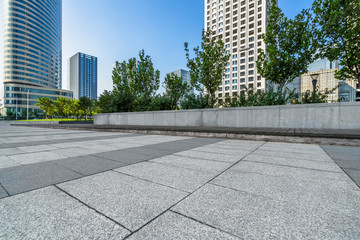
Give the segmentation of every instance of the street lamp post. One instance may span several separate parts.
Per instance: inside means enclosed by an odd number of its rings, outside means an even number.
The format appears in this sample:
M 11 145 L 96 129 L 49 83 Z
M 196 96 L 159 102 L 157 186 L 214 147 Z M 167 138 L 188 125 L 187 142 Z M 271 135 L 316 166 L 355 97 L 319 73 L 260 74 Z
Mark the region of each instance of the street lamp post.
M 29 113 L 28 115 L 29 111 L 29 90 L 27 90 L 27 119 L 28 121 L 28 117 Z
M 313 103 L 315 99 L 316 87 L 318 80 L 318 79 L 320 75 L 321 74 L 314 73 L 316 74 L 311 74 L 313 89 Z

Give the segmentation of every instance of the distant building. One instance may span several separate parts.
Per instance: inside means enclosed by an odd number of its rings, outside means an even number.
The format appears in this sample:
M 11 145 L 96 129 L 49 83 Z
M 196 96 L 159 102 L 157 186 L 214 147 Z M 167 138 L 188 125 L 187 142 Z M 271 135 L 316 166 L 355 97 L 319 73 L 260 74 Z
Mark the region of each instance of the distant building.
M 267 88 L 265 79 L 258 72 L 256 65 L 256 61 L 261 51 L 266 51 L 264 42 L 261 35 L 266 32 L 266 27 L 268 18 L 269 8 L 271 3 L 267 0 L 247 1 L 204 0 L 204 11 L 205 15 L 204 22 L 205 30 L 210 30 L 213 32 L 212 37 L 222 39 L 225 45 L 226 52 L 230 57 L 225 70 L 224 76 L 216 94 L 216 96 L 222 99 L 236 95 L 246 88 L 252 88 L 258 90 L 264 90 Z
M 3 0 L 4 33 L 4 79 L 3 83 L 4 87 L 4 93 L 0 96 L 1 102 L 0 109 L 0 113 L 3 114 L 8 110 L 18 114 L 28 107 L 29 111 L 35 112 L 42 111 L 35 105 L 40 97 L 48 97 L 54 100 L 60 97 L 72 98 L 72 93 L 62 89 L 62 0 L 41 1 Z
M 185 82 L 188 83 L 189 86 L 191 86 L 191 83 L 190 72 L 186 70 L 182 69 L 178 69 L 178 70 L 168 73 L 165 75 L 169 75 L 173 73 L 174 74 L 177 76 L 182 78 L 184 83 Z M 188 93 L 193 94 L 194 92 L 194 88 L 191 88 L 190 92 Z
M 82 53 L 77 53 L 69 59 L 68 64 L 68 82 L 69 88 L 74 94 L 74 99 L 78 99 L 84 96 L 88 97 L 88 98 L 96 100 L 97 96 L 98 70 L 97 71 L 98 64 L 97 57 L 92 56 Z
M 313 92 L 313 88 L 311 74 L 320 74 L 318 79 L 317 86 L 320 92 L 325 92 L 326 90 L 330 90 L 338 86 L 334 93 L 329 95 L 327 101 L 328 103 L 341 101 L 342 102 L 354 102 L 356 98 L 356 81 L 352 80 L 347 80 L 345 81 L 336 79 L 335 74 L 338 69 L 329 69 L 325 70 L 321 70 L 312 72 L 308 72 L 307 74 L 302 75 L 301 80 L 301 92 L 303 93 L 307 91 Z

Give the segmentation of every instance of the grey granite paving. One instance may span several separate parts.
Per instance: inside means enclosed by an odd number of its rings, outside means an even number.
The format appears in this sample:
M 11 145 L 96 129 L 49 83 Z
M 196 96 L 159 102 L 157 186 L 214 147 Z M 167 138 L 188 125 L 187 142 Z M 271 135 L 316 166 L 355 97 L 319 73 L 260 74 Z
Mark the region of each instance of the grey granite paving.
M 291 159 L 283 157 L 266 156 L 262 155 L 253 154 L 244 158 L 245 161 L 257 162 L 264 163 L 281 165 L 288 166 L 304 168 L 319 170 L 330 171 L 338 172 L 342 172 L 341 168 L 335 163 L 333 162 L 328 161 L 324 162 L 320 161 L 315 161 L 300 159 Z
M 302 180 L 292 176 L 270 176 L 261 174 L 249 173 L 246 172 L 239 174 L 239 171 L 229 170 L 211 182 L 213 184 L 236 190 L 266 197 L 277 200 L 295 203 L 297 206 L 308 207 L 310 206 L 322 211 L 329 211 L 338 212 L 349 216 L 353 215 L 360 216 L 360 191 L 353 185 L 338 184 L 337 182 L 324 183 L 320 182 L 315 184 L 312 181 Z
M 175 204 L 187 195 L 187 193 L 146 181 L 142 180 L 113 171 L 88 177 L 82 178 L 78 180 L 57 185 L 62 189 L 98 211 L 99 211 L 117 221 L 130 230 L 135 231 Z
M 82 175 L 70 170 L 63 167 L 50 162 L 45 162 L 45 163 L 26 165 L 18 167 L 14 167 L 10 168 L 0 169 L 0 182 L 5 189 L 12 195 L 36 189 L 58 183 L 82 177 Z
M 243 161 L 231 168 L 240 172 L 248 172 L 261 174 L 265 175 L 276 176 L 290 176 L 295 177 L 300 180 L 307 180 L 319 183 L 319 182 L 332 183 L 333 181 L 344 184 L 350 184 L 354 183 L 342 172 L 337 172 L 323 171 L 311 169 L 290 167 L 271 164 L 260 163 L 256 162 Z
M 329 146 L 321 146 L 337 164 L 341 167 L 343 171 L 345 171 L 354 182 L 360 187 L 360 147 L 349 147 Z
M 170 155 L 159 158 L 158 158 L 151 160 L 153 162 L 174 166 L 187 169 L 191 169 L 201 171 L 212 173 L 219 173 L 225 170 L 232 165 L 231 164 L 231 163 L 212 161 L 201 159 L 185 157 L 174 155 Z
M 7 156 L 0 156 L 0 169 L 5 168 L 13 167 L 18 166 L 20 166 L 20 164 L 16 162 Z
M 291 203 L 280 201 L 257 195 L 212 185 L 206 185 L 198 191 L 190 196 L 173 208 L 174 211 L 195 219 L 199 221 L 237 236 L 244 239 L 357 239 L 360 235 L 360 218 L 355 216 L 351 217 L 339 213 L 319 211 L 310 207 L 303 208 Z
M 167 212 L 151 223 L 130 237 L 129 240 L 135 240 L 158 239 L 169 239 L 186 240 L 190 239 L 197 240 L 240 240 L 240 238 L 235 237 L 231 235 L 220 231 L 216 229 L 188 218 L 182 216 L 176 213 L 172 212 Z
M 174 136 L 149 135 L 12 127 L 0 122 L 0 186 L 0 239 L 190 239 L 360 239 L 360 189 L 354 182 L 360 182 L 359 174 L 360 148 L 282 143 L 267 143 L 259 141 L 246 141 Z
M 0 239 L 105 239 L 120 239 L 131 233 L 120 226 L 102 215 L 87 207 L 68 195 L 54 187 L 49 187 L 0 200 Z
M 176 155 L 193 158 L 198 158 L 208 160 L 218 161 L 223 162 L 234 163 L 240 160 L 248 154 L 251 152 L 249 151 L 245 151 L 240 154 L 236 155 L 228 155 L 216 153 L 204 152 L 197 151 L 191 150 L 187 150 L 189 151 L 185 151 L 177 153 L 176 154 Z
M 167 186 L 175 188 L 184 191 L 191 192 L 195 190 L 206 183 L 216 176 L 215 174 L 211 173 L 182 168 L 161 164 L 153 162 L 145 162 L 138 164 L 120 168 L 115 170 L 116 171 L 144 179 Z
M 8 196 L 8 195 L 4 188 L 0 185 L 0 199 Z
M 29 146 L 19 147 L 17 148 L 25 152 L 29 153 L 45 151 L 49 151 L 58 149 L 57 147 L 48 145 L 39 145 L 35 146 Z
M 23 165 L 49 161 L 60 159 L 62 159 L 66 157 L 65 155 L 61 155 L 53 152 L 45 152 L 28 153 L 24 154 L 14 155 L 10 155 L 9 158 L 18 163 Z
M 121 167 L 126 165 L 126 164 L 119 162 L 93 156 L 89 155 L 91 156 L 86 156 L 69 158 L 55 161 L 53 163 L 64 167 L 78 173 L 85 175 L 90 175 Z

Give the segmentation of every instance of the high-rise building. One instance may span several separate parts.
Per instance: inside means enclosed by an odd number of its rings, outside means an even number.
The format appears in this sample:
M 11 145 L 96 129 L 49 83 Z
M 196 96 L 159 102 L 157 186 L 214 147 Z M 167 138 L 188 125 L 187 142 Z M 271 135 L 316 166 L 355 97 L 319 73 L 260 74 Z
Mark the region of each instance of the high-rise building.
M 3 0 L 4 20 L 4 93 L 3 105 L 0 110 L 3 114 L 7 108 L 8 110 L 20 112 L 29 106 L 29 111 L 40 111 L 35 105 L 40 97 L 48 97 L 54 100 L 60 97 L 72 98 L 72 93 L 62 89 L 62 0 L 41 1 L 33 0 Z
M 78 53 L 69 59 L 68 64 L 69 65 L 68 70 L 68 80 L 70 90 L 73 91 L 75 100 L 85 96 L 89 98 L 96 100 L 97 98 L 97 57 L 92 56 L 82 53 Z
M 178 69 L 178 70 L 168 73 L 165 75 L 175 74 L 177 76 L 182 78 L 183 82 L 186 82 L 190 87 L 191 85 L 191 83 L 190 72 L 186 70 L 182 69 Z M 195 93 L 194 92 L 194 88 L 192 87 L 189 92 L 191 94 Z
M 242 89 L 246 88 L 253 88 L 258 90 L 262 90 L 266 89 L 266 81 L 258 73 L 256 66 L 256 60 L 261 50 L 265 51 L 265 45 L 261 37 L 264 32 L 265 34 L 268 11 L 270 4 L 268 0 L 241 0 L 237 1 L 229 0 L 205 0 L 205 29 L 214 31 L 214 36 L 220 36 L 224 41 L 227 53 L 231 56 L 227 66 L 225 76 L 217 93 L 219 98 L 231 96 L 235 93 L 239 94 Z

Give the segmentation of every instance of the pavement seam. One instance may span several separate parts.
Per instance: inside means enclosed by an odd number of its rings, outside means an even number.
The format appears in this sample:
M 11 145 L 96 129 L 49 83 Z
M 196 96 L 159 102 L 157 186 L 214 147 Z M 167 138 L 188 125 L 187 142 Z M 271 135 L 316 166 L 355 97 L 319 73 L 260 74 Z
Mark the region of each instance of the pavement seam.
M 62 192 L 74 199 L 88 208 L 92 210 L 109 220 L 125 229 L 131 233 L 134 232 L 132 231 L 117 221 L 108 216 L 94 208 L 84 202 L 71 194 L 67 192 L 67 191 L 56 185 L 52 185 Z
M 356 183 L 356 181 L 343 169 L 347 169 L 348 168 L 344 168 L 340 166 L 334 158 L 332 158 L 332 156 L 325 150 L 327 149 L 324 149 L 322 145 L 319 145 L 323 150 L 335 163 L 336 164 L 340 167 L 343 172 L 344 173 L 348 176 L 355 185 L 360 189 L 360 185 Z
M 198 188 L 177 202 L 161 213 L 151 220 L 129 235 L 124 238 L 123 240 L 127 239 L 134 234 L 139 231 L 152 222 L 160 217 L 168 211 L 171 211 L 171 209 L 187 198 L 189 197 L 196 192 L 201 188 L 212 181 L 214 179 L 219 176 L 232 167 L 242 160 L 243 158 L 240 159 L 240 160 L 233 164 L 228 168 L 217 175 L 213 178 L 208 181 Z M 260 147 L 266 143 L 264 143 L 260 145 L 260 146 L 250 153 L 248 155 L 255 151 Z M 223 231 L 223 230 L 218 229 L 218 230 Z M 245 158 L 247 156 L 246 154 Z M 157 184 L 159 183 L 154 183 Z M 239 238 L 238 236 L 237 238 Z
M 181 189 L 176 188 L 171 186 L 165 185 L 161 183 L 156 182 L 146 179 L 136 176 L 121 172 L 117 171 L 114 168 L 113 170 L 109 170 L 115 172 L 118 174 L 121 174 L 134 178 L 144 181 L 154 184 L 160 185 L 164 187 L 170 188 L 174 190 L 180 191 L 187 194 L 188 194 L 192 193 Z
M 227 234 L 238 239 L 244 239 L 231 233 L 224 230 L 218 228 L 207 223 L 201 221 L 192 217 L 186 215 L 178 212 L 174 210 L 169 210 L 169 212 L 171 212 L 175 214 L 177 214 L 181 216 L 189 219 L 199 223 L 203 225 L 207 226 L 214 229 Z
M 10 196 L 9 192 L 6 190 L 4 186 L 0 183 L 0 189 L 3 189 L 8 196 L 5 197 L 5 198 Z
M 143 162 L 152 160 L 153 159 L 159 158 L 160 157 L 155 157 L 151 159 L 145 160 L 139 162 L 133 163 L 126 163 L 103 157 L 100 157 L 93 154 L 91 154 L 89 155 L 82 156 L 80 157 L 90 156 L 90 155 L 108 160 L 119 163 L 119 162 L 125 164 L 124 166 L 111 169 L 87 175 L 85 175 L 74 170 L 66 167 L 59 164 L 56 164 L 55 161 L 67 159 L 72 157 L 68 157 L 61 159 L 47 161 L 35 163 L 22 165 L 20 166 L 19 167 L 28 165 L 46 163 L 53 163 L 56 165 L 73 172 L 81 175 L 80 177 L 76 177 L 76 178 L 60 182 L 54 184 L 58 184 L 59 184 L 68 182 L 86 177 L 91 176 L 109 171 L 114 171 L 114 169 L 116 169 Z M 33 191 L 46 187 L 54 185 L 52 184 L 50 184 L 50 185 L 38 187 L 38 188 L 33 189 L 17 193 L 12 195 L 10 194 L 6 197 L 5 198 L 12 196 L 18 195 L 24 193 Z M 186 191 L 174 188 L 174 189 L 187 193 Z M 177 141 L 179 140 L 174 140 Z M 122 150 L 121 148 L 120 151 Z M 163 155 L 166 156 L 168 155 Z M 144 180 L 146 179 L 141 179 Z M 160 183 L 155 183 L 158 184 Z
M 240 162 L 245 158 L 250 155 L 257 150 L 266 143 L 264 143 L 260 145 L 255 149 L 247 154 L 239 160 L 236 162 L 231 164 L 229 167 L 222 171 L 214 177 L 212 178 L 201 186 L 194 191 L 191 193 L 193 193 L 197 191 L 204 186 L 212 181 L 216 178 L 218 177 L 224 173 L 229 170 Z
M 243 161 L 246 162 L 251 162 L 263 164 L 269 165 L 273 165 L 277 166 L 286 167 L 302 169 L 309 170 L 313 170 L 323 172 L 338 173 L 342 173 L 338 171 L 325 170 L 312 168 L 310 168 L 297 166 L 293 166 L 284 164 L 274 163 L 268 163 L 259 161 L 251 160 L 244 159 Z

